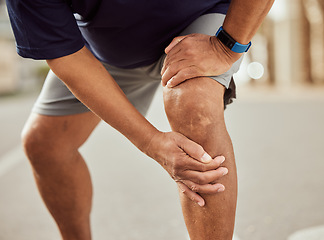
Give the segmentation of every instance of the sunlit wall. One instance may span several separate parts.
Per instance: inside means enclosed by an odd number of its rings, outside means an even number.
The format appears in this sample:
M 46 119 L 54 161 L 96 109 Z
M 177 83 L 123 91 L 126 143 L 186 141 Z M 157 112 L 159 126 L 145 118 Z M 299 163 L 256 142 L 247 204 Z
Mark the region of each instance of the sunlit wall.
M 275 2 L 267 18 L 264 22 L 256 35 L 253 39 L 253 47 L 246 56 L 239 73 L 236 76 L 238 84 L 271 84 L 280 87 L 289 87 L 293 85 L 312 84 L 324 84 L 324 16 L 324 1 L 320 0 L 281 0 Z

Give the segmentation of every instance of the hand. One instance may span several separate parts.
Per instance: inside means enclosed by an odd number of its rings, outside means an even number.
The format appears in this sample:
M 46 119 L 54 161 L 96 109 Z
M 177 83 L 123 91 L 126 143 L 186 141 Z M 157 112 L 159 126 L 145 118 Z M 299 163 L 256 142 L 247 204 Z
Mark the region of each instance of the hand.
M 171 132 L 165 133 L 159 132 L 154 135 L 149 144 L 144 152 L 149 156 L 156 160 L 170 175 L 177 183 L 182 192 L 193 201 L 198 203 L 200 206 L 204 206 L 205 202 L 203 198 L 198 193 L 214 194 L 225 190 L 225 187 L 221 184 L 215 182 L 228 173 L 228 169 L 220 166 L 225 160 L 224 156 L 219 156 L 213 159 L 207 154 L 201 146 L 182 135 L 181 133 Z
M 229 70 L 233 63 L 239 59 L 242 54 L 236 53 L 224 46 L 216 37 L 203 34 L 189 34 L 191 35 L 176 37 L 165 50 L 166 56 L 163 67 L 161 71 L 162 79 L 162 85 L 164 86 L 173 87 L 188 79 L 205 76 L 215 76 L 220 75 Z

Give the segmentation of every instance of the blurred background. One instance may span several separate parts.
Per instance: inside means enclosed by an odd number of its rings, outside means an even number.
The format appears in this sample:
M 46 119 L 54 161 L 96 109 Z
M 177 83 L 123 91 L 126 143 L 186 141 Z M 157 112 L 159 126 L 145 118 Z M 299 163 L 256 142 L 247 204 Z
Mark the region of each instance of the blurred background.
M 238 169 L 239 191 L 236 226 L 236 238 L 242 240 L 324 240 L 324 67 L 324 0 L 281 0 L 275 2 L 274 6 L 253 40 L 253 47 L 246 55 L 239 71 L 235 77 L 238 88 L 237 99 L 225 112 L 227 126 L 233 141 Z M 187 239 L 175 186 L 167 174 L 158 165 L 138 151 L 122 136 L 105 124 L 100 124 L 85 146 L 81 150 L 85 156 L 93 177 L 95 192 L 92 218 L 94 239 L 180 239 Z M 4 1 L 0 0 L 0 183 L 0 240 L 60 239 L 55 226 L 37 193 L 29 165 L 23 154 L 20 144 L 20 132 L 40 89 L 48 68 L 44 61 L 35 61 L 21 58 L 16 54 L 14 38 L 9 23 Z M 163 109 L 161 89 L 159 89 L 149 112 L 148 119 L 161 130 L 170 131 Z M 109 144 L 109 153 L 106 149 Z

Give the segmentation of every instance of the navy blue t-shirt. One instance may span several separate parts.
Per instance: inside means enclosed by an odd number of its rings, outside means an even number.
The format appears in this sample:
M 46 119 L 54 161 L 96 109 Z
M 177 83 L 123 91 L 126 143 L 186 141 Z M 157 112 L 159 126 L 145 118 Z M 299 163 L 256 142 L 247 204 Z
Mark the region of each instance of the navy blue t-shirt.
M 7 6 L 17 45 L 17 53 L 23 57 L 38 59 L 53 59 L 71 54 L 79 50 L 85 45 L 90 49 L 99 60 L 118 67 L 131 68 L 150 64 L 157 60 L 163 53 L 165 47 L 187 26 L 194 20 L 205 13 L 226 13 L 231 0 L 7 0 Z

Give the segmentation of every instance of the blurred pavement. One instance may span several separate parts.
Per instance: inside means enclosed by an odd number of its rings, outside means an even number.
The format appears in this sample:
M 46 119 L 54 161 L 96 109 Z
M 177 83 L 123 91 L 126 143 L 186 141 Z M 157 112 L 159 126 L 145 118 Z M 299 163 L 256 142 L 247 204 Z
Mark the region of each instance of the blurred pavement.
M 324 88 L 293 89 L 285 92 L 268 89 L 240 88 L 238 94 L 238 100 L 226 110 L 226 121 L 235 149 L 239 180 L 239 193 L 236 232 L 240 240 L 287 240 L 291 234 L 290 240 L 307 240 L 324 239 L 322 228 L 324 224 L 324 113 Z M 94 201 L 92 218 L 93 240 L 111 239 L 116 240 L 145 240 L 151 239 L 160 240 L 169 239 L 186 240 L 186 232 L 182 217 L 175 184 L 160 166 L 140 152 L 122 136 L 102 122 L 81 150 L 87 160 L 93 178 L 94 190 Z M 19 133 L 37 95 L 26 95 L 17 97 L 0 98 L 1 117 L 0 139 L 0 240 L 12 240 L 59 239 L 55 224 L 47 212 L 37 192 L 29 165 L 20 148 Z M 148 119 L 162 131 L 170 130 L 163 110 L 161 92 L 158 92 L 149 113 Z M 314 238 L 303 237 L 299 234 L 291 235 L 297 231 L 306 228 L 319 226 L 318 231 L 312 230 Z

